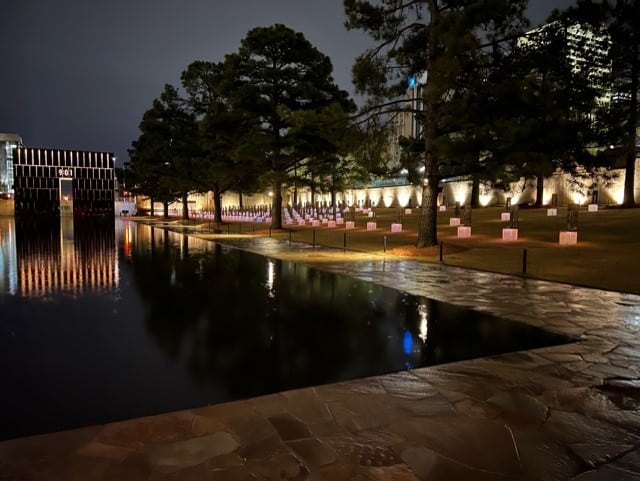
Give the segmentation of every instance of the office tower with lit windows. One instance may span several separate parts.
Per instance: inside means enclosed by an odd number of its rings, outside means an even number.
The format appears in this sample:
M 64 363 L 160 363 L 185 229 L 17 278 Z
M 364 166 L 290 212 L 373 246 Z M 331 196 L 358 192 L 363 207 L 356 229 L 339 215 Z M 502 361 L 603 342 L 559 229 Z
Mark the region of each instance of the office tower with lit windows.
M 399 163 L 401 154 L 400 141 L 400 137 L 411 138 L 418 138 L 422 136 L 422 130 L 424 126 L 424 119 L 422 113 L 424 109 L 422 97 L 427 75 L 423 73 L 424 74 L 411 76 L 408 80 L 408 86 L 406 91 L 405 100 L 399 111 L 392 114 L 390 122 L 390 131 L 388 155 L 391 168 Z
M 7 198 L 12 198 L 14 191 L 14 186 L 13 153 L 15 148 L 22 146 L 22 140 L 20 136 L 16 134 L 6 133 L 0 133 L 0 196 Z
M 551 34 L 560 36 L 564 45 L 564 52 L 573 73 L 584 75 L 588 80 L 600 93 L 597 100 L 600 105 L 608 105 L 611 101 L 612 96 L 611 73 L 611 62 L 609 56 L 611 45 L 610 35 L 603 29 L 597 29 L 591 26 L 578 24 L 565 25 L 557 21 L 542 26 L 528 32 L 519 40 L 518 45 L 544 45 Z

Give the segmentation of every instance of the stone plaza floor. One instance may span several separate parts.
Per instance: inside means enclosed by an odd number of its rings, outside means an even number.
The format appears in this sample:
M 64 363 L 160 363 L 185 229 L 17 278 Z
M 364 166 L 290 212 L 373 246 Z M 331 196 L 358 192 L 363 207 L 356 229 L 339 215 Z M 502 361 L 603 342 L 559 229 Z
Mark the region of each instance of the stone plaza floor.
M 270 256 L 316 264 L 319 268 L 541 327 L 578 338 L 575 343 L 470 360 L 375 377 L 301 389 L 239 401 L 63 432 L 0 442 L 0 480 L 216 480 L 446 481 L 457 480 L 640 480 L 640 296 L 586 288 L 375 255 L 357 255 L 263 238 L 224 238 L 219 241 Z

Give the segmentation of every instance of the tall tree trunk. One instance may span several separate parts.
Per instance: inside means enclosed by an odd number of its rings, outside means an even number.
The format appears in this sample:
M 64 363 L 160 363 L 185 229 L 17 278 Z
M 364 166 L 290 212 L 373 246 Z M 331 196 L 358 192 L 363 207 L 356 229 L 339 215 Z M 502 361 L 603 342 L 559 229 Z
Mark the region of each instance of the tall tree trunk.
M 639 35 L 636 29 L 632 49 L 631 76 L 630 95 L 631 93 L 630 105 L 630 111 L 627 136 L 625 175 L 623 205 L 627 207 L 631 207 L 635 206 L 635 174 L 636 152 L 636 132 L 638 125 L 638 94 L 640 67 L 638 63 L 638 59 L 640 46 L 638 41 Z M 636 3 L 636 11 L 639 10 Z M 638 22 L 636 16 L 636 23 Z
M 243 208 L 243 196 L 241 191 L 238 192 L 239 202 L 239 209 L 242 210 Z
M 535 207 L 541 207 L 543 206 L 544 184 L 544 178 L 541 174 L 537 176 L 536 185 L 536 194 Z
M 219 185 L 215 184 L 213 190 L 214 214 L 214 222 L 219 225 L 222 221 L 222 199 Z
M 182 238 L 182 245 L 181 254 L 181 259 L 186 260 L 188 259 L 189 255 L 189 248 L 188 250 L 189 242 L 189 236 L 185 235 Z
M 182 196 L 182 217 L 185 221 L 189 219 L 188 200 L 188 193 L 185 192 Z
M 437 203 L 438 189 L 440 178 L 438 171 L 438 159 L 433 147 L 433 141 L 436 137 L 436 127 L 433 121 L 427 118 L 425 122 L 425 169 L 420 216 L 418 227 L 418 234 L 416 246 L 419 248 L 433 246 L 438 244 L 437 233 Z
M 428 6 L 431 20 L 428 34 L 427 71 L 431 73 L 427 78 L 423 96 L 425 110 L 430 113 L 426 116 L 424 129 L 425 135 L 425 171 L 424 175 L 426 183 L 423 185 L 421 211 L 418 226 L 416 247 L 420 248 L 437 245 L 437 197 L 439 180 L 437 154 L 434 149 L 434 144 L 437 137 L 437 127 L 433 119 L 438 118 L 436 113 L 438 106 L 433 94 L 429 95 L 434 86 L 435 81 L 431 72 L 437 72 L 436 65 L 440 44 L 438 37 L 438 26 L 440 14 L 437 0 L 428 0 Z
M 474 174 L 472 177 L 471 203 L 471 208 L 476 208 L 480 207 L 480 181 L 479 176 Z
M 163 210 L 164 217 L 166 220 L 169 216 L 169 203 L 168 201 L 164 201 L 163 204 Z
M 418 236 L 416 246 L 419 248 L 437 245 L 437 199 L 439 179 L 437 175 L 430 175 L 427 179 L 427 183 L 424 187 L 422 193 L 422 202 L 418 227 Z
M 154 207 L 154 198 L 152 197 L 150 197 L 150 206 L 151 216 L 152 218 L 155 214 Z
M 281 181 L 277 180 L 274 185 L 273 193 L 271 210 L 272 220 L 272 229 L 282 229 L 282 186 Z
M 330 190 L 331 206 L 333 209 L 335 215 L 336 196 L 336 192 L 333 188 Z

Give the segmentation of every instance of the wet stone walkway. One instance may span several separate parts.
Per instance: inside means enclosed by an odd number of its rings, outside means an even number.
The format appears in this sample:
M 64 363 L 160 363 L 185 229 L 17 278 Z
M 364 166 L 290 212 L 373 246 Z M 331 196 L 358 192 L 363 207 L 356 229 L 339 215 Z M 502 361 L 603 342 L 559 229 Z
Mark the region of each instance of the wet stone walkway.
M 320 259 L 319 268 L 531 324 L 576 337 L 575 343 L 436 366 L 399 373 L 285 392 L 258 398 L 0 443 L 0 480 L 255 480 L 407 481 L 496 480 L 640 480 L 640 296 L 617 293 L 378 256 L 362 256 L 356 262 L 348 254 L 305 247 L 265 238 L 261 239 L 227 239 L 223 242 L 268 255 L 311 263 Z

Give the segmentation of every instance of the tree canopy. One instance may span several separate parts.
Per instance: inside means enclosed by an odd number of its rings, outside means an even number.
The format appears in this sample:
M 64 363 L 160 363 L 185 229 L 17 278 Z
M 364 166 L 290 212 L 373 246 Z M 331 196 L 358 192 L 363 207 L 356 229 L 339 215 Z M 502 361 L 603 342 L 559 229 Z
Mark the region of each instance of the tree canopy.
M 293 128 L 295 116 L 303 112 L 319 113 L 335 104 L 347 110 L 354 109 L 347 93 L 338 88 L 331 76 L 333 68 L 328 57 L 320 52 L 301 34 L 281 24 L 277 24 L 270 27 L 251 29 L 241 43 L 239 52 L 225 56 L 225 61 L 231 80 L 231 95 L 233 108 L 256 120 L 258 128 L 249 142 L 262 154 L 258 160 L 260 169 L 270 182 L 273 194 L 272 216 L 274 228 L 282 228 L 282 188 L 290 179 L 292 173 L 309 152 L 300 145 L 317 143 L 318 138 L 312 140 L 313 132 Z
M 168 215 L 168 204 L 176 199 L 185 198 L 191 189 L 193 177 L 197 175 L 197 169 L 193 164 L 196 139 L 196 127 L 193 117 L 183 109 L 181 100 L 176 88 L 167 84 L 161 95 L 153 101 L 151 108 L 145 112 L 139 127 L 141 133 L 138 139 L 133 142 L 130 151 L 131 167 L 128 173 L 131 179 L 132 192 L 149 196 L 152 202 L 157 201 L 164 203 L 165 216 Z
M 404 96 L 410 78 L 426 72 L 426 82 L 422 88 L 420 109 L 423 116 L 423 126 L 419 136 L 424 144 L 422 205 L 416 246 L 423 247 L 437 244 L 437 202 L 438 184 L 443 175 L 451 171 L 461 159 L 450 150 L 451 138 L 461 137 L 464 123 L 456 113 L 465 114 L 464 105 L 470 101 L 478 87 L 473 75 L 483 57 L 479 54 L 490 45 L 496 52 L 505 43 L 512 42 L 528 24 L 523 15 L 527 0 L 455 1 L 425 0 L 421 1 L 382 0 L 376 2 L 364 0 L 343 0 L 347 17 L 346 28 L 366 31 L 377 44 L 359 56 L 353 68 L 354 83 L 358 91 L 369 95 L 370 101 L 366 111 L 381 115 L 403 108 Z
M 255 131 L 256 123 L 254 119 L 248 118 L 241 111 L 233 109 L 228 88 L 228 77 L 225 63 L 197 61 L 189 65 L 180 77 L 186 94 L 186 106 L 193 114 L 198 124 L 199 153 L 201 158 L 201 166 L 199 182 L 203 192 L 213 191 L 214 219 L 217 224 L 221 222 L 222 203 L 221 197 L 224 192 L 232 189 L 238 192 L 256 189 L 258 175 L 251 158 L 242 147 Z
M 585 43 L 584 38 L 600 38 L 599 31 L 588 30 L 578 25 L 570 25 L 556 21 L 523 36 L 503 62 L 503 68 L 496 74 L 501 77 L 498 83 L 504 86 L 500 98 L 496 98 L 499 114 L 496 119 L 500 124 L 499 145 L 495 152 L 503 165 L 512 167 L 511 172 L 516 178 L 535 179 L 537 187 L 536 206 L 542 207 L 544 180 L 558 170 L 577 176 L 608 164 L 606 160 L 598 154 L 602 118 L 601 111 L 605 106 L 597 103 L 603 92 L 602 87 L 603 77 L 598 83 L 593 72 L 598 70 L 592 65 L 588 68 L 579 64 L 576 59 L 582 57 L 591 58 L 594 63 L 598 57 L 605 65 L 606 59 L 598 50 L 606 47 L 606 38 L 602 36 L 602 42 Z
M 474 178 L 474 200 L 480 180 L 505 186 L 521 178 L 537 180 L 537 205 L 542 205 L 543 180 L 559 169 L 576 174 L 610 166 L 617 152 L 626 152 L 627 178 L 632 184 L 636 150 L 637 98 L 629 93 L 638 87 L 636 3 L 620 0 L 615 3 L 580 1 L 577 8 L 555 16 L 552 24 L 527 33 L 526 0 L 344 0 L 347 28 L 364 30 L 376 43 L 358 57 L 352 69 L 356 90 L 368 98 L 358 115 L 347 93 L 334 84 L 331 61 L 300 33 L 280 24 L 249 30 L 238 49 L 219 62 L 195 61 L 181 73 L 181 90 L 169 85 L 143 117 L 140 137 L 131 145 L 132 175 L 137 180 L 136 191 L 166 203 L 182 198 L 184 217 L 188 216 L 187 194 L 212 191 L 217 222 L 221 221 L 221 194 L 228 190 L 244 193 L 266 188 L 272 192 L 272 226 L 282 228 L 283 190 L 294 187 L 294 205 L 298 186 L 305 185 L 315 191 L 330 192 L 335 206 L 335 193 L 380 170 L 386 136 L 398 113 L 409 114 L 415 127 L 407 137 L 398 139 L 403 151 L 394 169 L 408 168 L 409 178 L 423 189 L 417 244 L 418 248 L 437 244 L 437 197 L 442 178 L 463 175 Z M 573 22 L 596 25 L 601 18 L 613 43 L 611 58 L 620 93 L 610 105 L 599 102 L 606 80 L 593 77 L 596 69 L 576 68 L 575 39 L 566 35 Z M 578 39 L 580 55 L 590 57 L 589 42 Z M 369 128 L 375 131 L 374 142 L 363 141 Z M 630 190 L 633 203 L 633 184 L 624 191 Z
M 524 16 L 527 1 L 380 0 L 345 0 L 346 26 L 367 31 L 377 44 L 359 56 L 353 68 L 354 82 L 359 91 L 368 95 L 370 101 L 362 113 L 383 116 L 402 111 L 412 114 L 419 128 L 412 138 L 400 139 L 404 150 L 402 157 L 410 173 L 423 172 L 422 204 L 417 243 L 418 247 L 436 244 L 437 187 L 442 177 L 462 175 L 469 176 L 475 181 L 471 200 L 477 199 L 479 180 L 485 180 L 504 187 L 521 178 L 537 181 L 537 205 L 543 205 L 543 180 L 559 169 L 575 174 L 586 172 L 591 174 L 612 164 L 603 151 L 605 125 L 601 98 L 607 81 L 600 70 L 579 64 L 581 58 L 597 59 L 603 44 L 591 40 L 601 33 L 595 28 L 585 36 L 573 35 L 571 22 L 557 20 L 544 28 L 528 31 L 529 22 Z M 415 86 L 414 78 L 424 77 L 423 85 Z M 408 87 L 414 98 L 409 103 L 406 94 Z
M 230 188 L 241 193 L 269 185 L 273 193 L 273 227 L 282 228 L 282 189 L 302 180 L 301 172 L 322 177 L 322 182 L 331 177 L 332 189 L 339 188 L 338 176 L 347 177 L 343 161 L 352 145 L 347 142 L 353 125 L 347 114 L 356 108 L 346 92 L 337 87 L 331 76 L 332 68 L 329 58 L 320 52 L 301 34 L 283 25 L 278 24 L 268 27 L 254 28 L 247 33 L 236 53 L 228 54 L 222 62 L 195 61 L 181 75 L 183 98 L 175 87 L 169 87 L 145 115 L 140 127 L 141 135 L 131 149 L 132 171 L 139 173 L 138 192 L 168 202 L 178 195 L 185 196 L 187 192 L 213 191 L 216 220 L 221 221 L 221 194 Z M 172 188 L 159 188 L 166 183 Z

